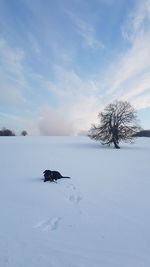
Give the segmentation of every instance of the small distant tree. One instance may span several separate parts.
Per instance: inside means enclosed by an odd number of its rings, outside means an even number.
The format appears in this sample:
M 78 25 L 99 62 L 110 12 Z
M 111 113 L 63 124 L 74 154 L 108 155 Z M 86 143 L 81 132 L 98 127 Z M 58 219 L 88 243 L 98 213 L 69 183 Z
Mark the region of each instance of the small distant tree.
M 131 142 L 133 141 L 134 136 L 141 128 L 138 124 L 136 112 L 129 102 L 125 101 L 115 101 L 115 102 L 108 104 L 104 110 L 104 111 L 99 113 L 98 116 L 100 123 L 99 125 L 92 125 L 88 135 L 90 138 L 100 142 L 105 145 L 107 145 L 114 144 L 115 148 L 119 149 L 120 148 L 119 143 L 120 141 Z
M 22 136 L 26 136 L 27 135 L 27 131 L 23 130 L 21 133 Z
M 9 129 L 3 128 L 0 130 L 0 136 L 15 136 L 15 133 Z

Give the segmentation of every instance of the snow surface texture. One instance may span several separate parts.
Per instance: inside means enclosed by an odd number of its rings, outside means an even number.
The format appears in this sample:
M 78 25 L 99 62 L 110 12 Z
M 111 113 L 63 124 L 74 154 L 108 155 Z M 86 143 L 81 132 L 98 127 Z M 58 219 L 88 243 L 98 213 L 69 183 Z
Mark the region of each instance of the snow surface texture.
M 0 137 L 0 249 L 0 267 L 7 267 L 85 267 L 150 267 L 150 165 L 149 161 L 150 151 L 150 138 L 139 138 L 134 145 L 122 145 L 120 150 L 104 147 L 85 137 Z M 72 179 L 61 179 L 57 183 L 43 182 L 42 173 L 45 169 L 58 170 L 62 175 L 70 176 Z

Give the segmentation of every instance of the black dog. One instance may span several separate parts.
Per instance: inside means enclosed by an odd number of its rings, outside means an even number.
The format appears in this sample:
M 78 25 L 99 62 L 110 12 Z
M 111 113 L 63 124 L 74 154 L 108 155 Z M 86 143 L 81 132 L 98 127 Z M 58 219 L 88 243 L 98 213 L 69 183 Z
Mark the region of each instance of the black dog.
M 59 179 L 66 178 L 70 179 L 70 177 L 66 177 L 61 175 L 58 171 L 45 170 L 43 173 L 44 173 L 44 182 L 48 181 L 53 182 L 57 181 Z

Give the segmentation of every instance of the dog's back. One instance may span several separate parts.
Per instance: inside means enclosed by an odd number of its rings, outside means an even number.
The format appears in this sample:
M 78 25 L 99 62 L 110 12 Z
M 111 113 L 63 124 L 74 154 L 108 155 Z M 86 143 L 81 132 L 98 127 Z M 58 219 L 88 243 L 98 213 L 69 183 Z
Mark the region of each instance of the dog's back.
M 52 171 L 51 174 L 52 178 L 55 180 L 61 179 L 62 177 L 62 175 L 57 171 Z

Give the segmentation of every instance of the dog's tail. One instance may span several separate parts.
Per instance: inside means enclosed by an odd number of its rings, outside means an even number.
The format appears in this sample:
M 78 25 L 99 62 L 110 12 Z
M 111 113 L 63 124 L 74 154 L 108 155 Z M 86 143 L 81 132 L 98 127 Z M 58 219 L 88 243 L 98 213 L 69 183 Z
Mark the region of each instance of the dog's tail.
M 64 178 L 71 179 L 71 177 L 63 176 L 60 178 Z

